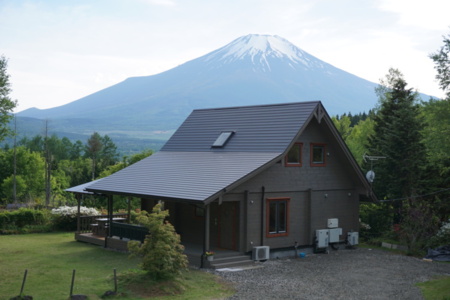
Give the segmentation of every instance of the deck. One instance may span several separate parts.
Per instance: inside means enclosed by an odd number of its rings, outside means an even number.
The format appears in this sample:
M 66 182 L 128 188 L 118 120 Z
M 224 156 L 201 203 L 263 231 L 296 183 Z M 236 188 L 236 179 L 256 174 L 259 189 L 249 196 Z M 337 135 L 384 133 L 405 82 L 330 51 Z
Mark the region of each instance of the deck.
M 85 216 L 79 218 L 78 229 L 75 235 L 75 240 L 127 253 L 128 249 L 127 243 L 131 240 L 135 240 L 143 242 L 148 232 L 147 228 L 137 225 L 120 222 L 106 222 L 109 216 Z M 234 263 L 238 261 L 247 263 L 252 262 L 250 256 L 231 250 L 216 248 L 209 249 L 215 252 L 214 258 L 214 262 L 207 261 L 203 256 L 203 245 L 199 244 L 188 243 L 181 241 L 185 248 L 184 253 L 188 258 L 190 265 L 200 267 L 214 268 L 216 264 L 222 266 Z M 112 220 L 124 220 L 129 216 L 122 214 L 114 214 Z
M 189 263 L 192 266 L 198 267 L 215 268 L 220 266 L 225 267 L 224 263 L 231 262 L 236 263 L 238 260 L 240 265 L 251 263 L 250 256 L 235 251 L 223 249 L 211 249 L 215 252 L 214 261 L 212 262 L 204 261 L 202 266 L 202 259 L 203 249 L 202 245 L 186 243 L 184 245 L 185 249 L 184 254 L 188 257 Z M 90 232 L 85 233 L 75 233 L 75 240 L 87 243 L 122 252 L 128 252 L 127 244 L 130 239 L 115 237 L 117 236 L 109 237 L 104 237 L 96 235 Z

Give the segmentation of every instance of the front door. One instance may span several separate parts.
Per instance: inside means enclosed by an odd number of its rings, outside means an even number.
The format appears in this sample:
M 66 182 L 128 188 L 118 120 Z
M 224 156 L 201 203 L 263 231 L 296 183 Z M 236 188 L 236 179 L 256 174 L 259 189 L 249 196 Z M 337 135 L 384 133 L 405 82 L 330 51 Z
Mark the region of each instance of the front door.
M 225 249 L 233 250 L 237 251 L 238 247 L 237 243 L 239 236 L 238 227 L 238 202 L 223 202 L 220 206 L 217 202 L 211 203 L 211 220 L 210 224 L 211 234 L 211 246 L 220 248 Z

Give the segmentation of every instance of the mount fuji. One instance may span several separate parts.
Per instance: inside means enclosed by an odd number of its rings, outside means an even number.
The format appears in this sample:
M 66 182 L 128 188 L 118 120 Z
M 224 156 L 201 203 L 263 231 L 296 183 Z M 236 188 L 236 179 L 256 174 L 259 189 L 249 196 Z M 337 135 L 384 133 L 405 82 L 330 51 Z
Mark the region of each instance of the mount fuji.
M 43 110 L 33 108 L 20 112 L 16 116 L 50 120 L 52 128 L 60 133 L 84 134 L 89 135 L 94 131 L 114 137 L 120 136 L 167 139 L 193 109 L 305 101 L 320 100 L 331 115 L 348 112 L 359 113 L 373 108 L 377 100 L 374 90 L 376 84 L 339 69 L 307 53 L 286 40 L 278 36 L 250 34 L 237 39 L 221 48 L 169 70 L 155 75 L 129 78 L 122 82 L 65 105 Z

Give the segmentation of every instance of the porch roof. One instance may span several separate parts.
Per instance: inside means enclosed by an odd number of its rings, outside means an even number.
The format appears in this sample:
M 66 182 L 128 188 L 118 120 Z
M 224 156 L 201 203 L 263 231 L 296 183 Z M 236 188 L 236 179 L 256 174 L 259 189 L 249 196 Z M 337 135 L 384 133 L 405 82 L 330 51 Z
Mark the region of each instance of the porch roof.
M 99 181 L 90 184 L 86 189 L 90 192 L 109 194 L 118 194 L 146 198 L 168 199 L 207 202 L 214 200 L 223 193 L 232 189 L 243 180 L 245 180 L 260 172 L 255 172 L 263 169 L 275 160 L 281 159 L 283 152 L 184 152 L 160 151 L 146 158 Z
M 86 188 L 95 183 L 100 181 L 102 179 L 99 179 L 89 182 L 76 186 L 66 189 L 65 190 L 65 191 L 74 193 L 83 194 L 93 194 L 93 193 L 86 190 Z

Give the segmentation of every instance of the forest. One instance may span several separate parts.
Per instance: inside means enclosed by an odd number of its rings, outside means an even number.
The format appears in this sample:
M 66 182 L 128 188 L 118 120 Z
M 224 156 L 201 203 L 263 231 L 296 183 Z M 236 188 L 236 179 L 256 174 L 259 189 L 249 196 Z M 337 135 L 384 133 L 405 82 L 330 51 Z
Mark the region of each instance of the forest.
M 441 243 L 450 243 L 450 59 L 450 34 L 443 37 L 443 46 L 430 56 L 434 63 L 440 88 L 446 93 L 444 99 L 420 100 L 417 90 L 410 88 L 400 69 L 390 69 L 375 91 L 378 97 L 378 104 L 371 111 L 355 114 L 348 113 L 332 117 L 333 122 L 364 173 L 372 170 L 375 174 L 372 185 L 379 203 L 362 203 L 360 207 L 361 235 L 363 239 L 375 239 L 382 236 L 404 241 L 413 252 Z M 120 157 L 116 146 L 110 137 L 94 132 L 87 141 L 72 142 L 68 139 L 46 134 L 17 140 L 0 148 L 0 206 L 23 203 L 51 207 L 67 204 L 74 204 L 74 199 L 63 190 L 67 188 L 109 175 L 153 153 L 150 149 L 129 157 Z M 0 57 L 0 141 L 15 134 L 5 125 L 13 118 L 12 111 L 17 103 L 9 98 L 10 85 L 6 58 Z M 443 241 L 437 238 L 444 227 L 447 231 Z

